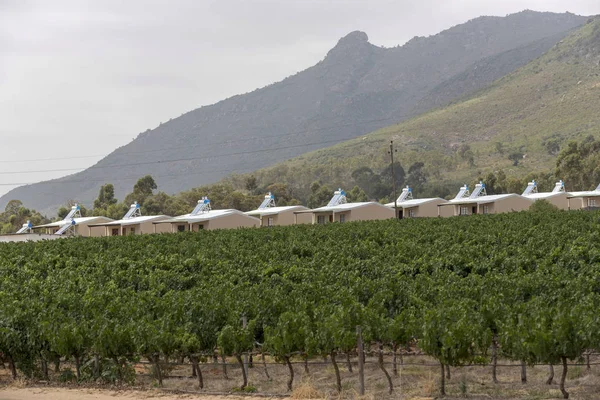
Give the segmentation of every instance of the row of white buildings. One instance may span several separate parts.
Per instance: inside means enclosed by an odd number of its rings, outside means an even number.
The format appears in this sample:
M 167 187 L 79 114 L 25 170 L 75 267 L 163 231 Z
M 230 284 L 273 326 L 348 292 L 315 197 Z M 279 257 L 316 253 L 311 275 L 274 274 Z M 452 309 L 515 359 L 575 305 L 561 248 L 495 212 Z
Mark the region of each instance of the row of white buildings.
M 376 202 L 366 202 L 348 203 L 344 190 L 338 190 L 326 206 L 314 209 L 309 209 L 303 206 L 276 206 L 274 195 L 267 194 L 263 202 L 256 210 L 245 212 L 233 209 L 212 210 L 209 198 L 202 198 L 191 213 L 174 217 L 164 215 L 150 216 L 143 216 L 137 203 L 133 204 L 122 219 L 116 221 L 106 217 L 82 217 L 78 205 L 74 206 L 71 211 L 63 220 L 43 225 L 33 226 L 28 222 L 15 234 L 0 237 L 0 241 L 19 241 L 49 239 L 71 236 L 102 237 L 158 233 L 172 233 L 188 231 L 198 232 L 202 230 L 243 228 L 267 226 L 280 226 L 300 224 L 325 224 L 335 222 L 341 223 L 353 221 L 424 217 L 446 217 L 477 214 L 492 214 L 527 210 L 537 200 L 545 200 L 562 210 L 594 209 L 600 206 L 600 184 L 595 190 L 579 192 L 566 192 L 564 182 L 558 181 L 551 192 L 539 192 L 535 181 L 531 181 L 522 194 L 509 194 L 487 195 L 485 185 L 481 182 L 470 192 L 468 186 L 461 187 L 457 195 L 451 200 L 436 198 L 414 199 L 410 187 L 405 187 L 396 202 L 383 205 Z

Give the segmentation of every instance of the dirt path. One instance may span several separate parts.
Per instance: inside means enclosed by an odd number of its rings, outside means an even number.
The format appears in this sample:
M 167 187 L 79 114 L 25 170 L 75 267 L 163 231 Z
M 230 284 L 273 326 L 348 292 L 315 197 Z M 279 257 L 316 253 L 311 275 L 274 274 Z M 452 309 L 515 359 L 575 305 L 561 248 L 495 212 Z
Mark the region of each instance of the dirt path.
M 47 388 L 0 388 L 0 400 L 27 400 L 31 399 L 58 400 L 115 400 L 119 399 L 126 400 L 142 400 L 150 398 L 158 400 L 182 400 L 186 399 L 203 400 L 241 400 L 243 397 L 235 396 L 220 396 L 180 395 L 172 394 L 156 391 L 132 391 L 130 390 L 120 391 L 89 389 Z M 249 399 L 246 396 L 245 400 Z

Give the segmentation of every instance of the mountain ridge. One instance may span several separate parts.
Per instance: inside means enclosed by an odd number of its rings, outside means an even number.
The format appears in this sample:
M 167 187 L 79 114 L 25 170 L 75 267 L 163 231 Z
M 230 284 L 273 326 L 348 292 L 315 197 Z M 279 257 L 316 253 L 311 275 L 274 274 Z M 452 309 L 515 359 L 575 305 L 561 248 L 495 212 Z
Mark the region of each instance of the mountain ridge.
M 82 172 L 47 182 L 17 188 L 0 198 L 0 208 L 11 199 L 18 198 L 28 206 L 50 213 L 70 199 L 89 204 L 104 182 L 113 182 L 118 197 L 122 198 L 140 176 L 154 175 L 161 190 L 172 193 L 215 181 L 233 172 L 249 172 L 327 145 L 333 142 L 352 138 L 403 120 L 460 97 L 497 79 L 501 75 L 531 60 L 537 53 L 520 52 L 506 53 L 539 42 L 542 50 L 554 44 L 576 27 L 584 23 L 586 18 L 569 14 L 538 13 L 526 11 L 505 17 L 481 17 L 456 26 L 426 38 L 413 38 L 404 45 L 393 48 L 382 48 L 369 43 L 367 33 L 355 31 L 341 38 L 320 62 L 281 81 L 242 95 L 237 95 L 214 104 L 195 109 L 143 133 L 130 143 L 117 149 L 95 165 Z M 478 63 L 505 53 L 504 67 L 495 72 L 481 75 L 475 87 L 449 83 Z M 433 91 L 445 83 L 449 84 L 446 95 L 435 98 Z
M 559 42 L 541 56 L 491 84 L 444 107 L 437 108 L 402 122 L 327 148 L 317 150 L 252 173 L 259 188 L 263 188 L 277 182 L 288 182 L 290 191 L 299 199 L 309 198 L 314 180 L 330 187 L 352 187 L 359 183 L 353 177 L 353 173 L 362 168 L 369 168 L 375 175 L 389 167 L 390 160 L 387 151 L 392 139 L 397 150 L 395 158 L 407 171 L 410 166 L 420 163 L 427 182 L 419 188 L 413 188 L 417 197 L 439 196 L 444 197 L 453 193 L 465 182 L 472 182 L 500 171 L 509 178 L 510 191 L 519 193 L 524 189 L 522 180 L 564 179 L 564 176 L 553 176 L 558 150 L 568 147 L 570 141 L 587 142 L 589 137 L 600 138 L 600 56 L 600 17 L 589 18 L 588 23 Z M 594 187 L 600 182 L 600 169 L 596 169 L 590 180 L 594 182 Z M 232 183 L 244 182 L 246 175 L 227 178 Z M 570 190 L 589 190 L 594 188 L 568 186 Z M 553 182 L 545 182 L 549 191 Z

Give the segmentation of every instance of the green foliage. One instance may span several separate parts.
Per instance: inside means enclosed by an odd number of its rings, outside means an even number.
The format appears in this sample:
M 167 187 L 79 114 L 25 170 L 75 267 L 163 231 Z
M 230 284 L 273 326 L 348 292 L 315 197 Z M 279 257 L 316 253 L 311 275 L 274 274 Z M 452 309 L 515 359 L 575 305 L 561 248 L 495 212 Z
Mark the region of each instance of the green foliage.
M 98 197 L 93 204 L 94 209 L 102 208 L 105 209 L 112 205 L 117 203 L 119 201 L 115 197 L 114 186 L 109 183 L 101 186 Z
M 311 326 L 310 320 L 306 313 L 300 312 L 293 312 L 289 311 L 281 314 L 277 323 L 275 326 L 265 328 L 265 348 L 270 352 L 281 359 L 286 357 L 290 357 L 294 352 L 305 352 L 309 333 Z
M 494 145 L 495 150 L 499 155 L 503 155 L 505 150 L 504 148 L 504 144 L 501 142 L 495 142 Z
M 258 187 L 256 177 L 253 175 L 251 175 L 246 178 L 245 185 L 246 190 L 250 191 L 251 192 L 255 191 Z
M 354 186 L 350 191 L 346 193 L 348 202 L 365 202 L 369 200 L 369 198 L 365 191 L 363 190 L 358 186 Z
M 555 174 L 565 181 L 569 185 L 568 190 L 590 190 L 596 187 L 600 179 L 600 141 L 589 135 L 586 139 L 579 143 L 571 141 L 567 145 L 559 154 L 556 163 L 556 169 Z
M 514 152 L 508 155 L 508 159 L 512 161 L 513 165 L 512 163 L 513 166 L 518 166 L 520 161 L 523 159 L 524 154 L 519 152 Z
M 421 191 L 426 183 L 428 178 L 428 174 L 424 168 L 425 164 L 419 161 L 412 164 L 409 169 L 408 172 L 407 184 L 415 191 L 417 192 Z
M 445 365 L 479 364 L 496 336 L 503 356 L 532 363 L 572 359 L 600 346 L 600 322 L 596 316 L 600 301 L 598 291 L 600 251 L 596 245 L 600 221 L 598 212 L 526 212 L 465 218 L 388 221 L 207 232 L 101 238 L 84 238 L 32 243 L 0 243 L 0 291 L 8 301 L 0 302 L 0 353 L 14 360 L 21 374 L 37 376 L 42 355 L 49 361 L 55 355 L 81 360 L 81 380 L 99 379 L 105 382 L 131 382 L 130 364 L 144 356 L 155 363 L 168 357 L 212 355 L 217 347 L 223 355 L 239 357 L 260 342 L 280 359 L 297 354 L 324 355 L 356 350 L 356 327 L 361 325 L 366 343 L 393 347 L 415 344 Z M 93 366 L 96 355 L 100 361 L 99 372 Z M 243 329 L 241 315 L 251 321 Z M 72 380 L 76 370 L 64 379 Z
M 473 167 L 475 166 L 474 157 L 475 157 L 473 152 L 468 144 L 462 144 L 458 150 L 458 154 L 462 160 L 464 160 L 468 162 L 469 167 Z M 496 146 L 496 150 L 498 151 L 498 146 Z
M 597 38 L 600 31 L 600 21 L 596 20 L 574 32 L 540 58 L 497 81 L 488 87 L 443 107 L 424 113 L 406 121 L 330 147 L 304 154 L 296 158 L 253 172 L 259 183 L 276 181 L 287 182 L 300 200 L 306 200 L 310 194 L 310 184 L 316 179 L 331 187 L 351 187 L 358 183 L 372 198 L 371 193 L 350 175 L 364 166 L 376 172 L 389 166 L 389 141 L 393 139 L 398 152 L 394 159 L 407 167 L 421 161 L 428 180 L 421 189 L 409 182 L 416 196 L 439 191 L 440 185 L 449 182 L 465 183 L 502 169 L 511 178 L 522 180 L 529 174 L 547 173 L 554 168 L 558 152 L 565 151 L 565 142 L 580 141 L 591 135 L 598 139 L 600 121 L 597 72 L 598 65 L 593 56 L 581 58 L 581 54 L 597 54 Z M 574 177 L 555 174 L 569 185 L 568 190 L 589 190 L 600 182 L 600 170 L 592 173 L 599 162 L 592 155 L 588 166 L 582 165 L 586 173 L 579 173 Z M 589 177 L 587 182 L 578 182 L 578 176 Z M 450 192 L 442 193 L 441 198 L 457 191 L 457 186 Z M 573 157 L 566 165 L 573 165 L 578 157 Z
M 148 198 L 153 195 L 154 190 L 158 188 L 156 183 L 154 179 L 150 175 L 146 175 L 138 180 L 134 186 L 133 192 L 127 195 L 124 200 L 126 204 L 132 204 L 137 201 L 142 207 L 147 199 Z
M 238 324 L 232 325 L 227 325 L 223 327 L 218 337 L 217 342 L 219 347 L 224 354 L 230 354 L 239 355 L 252 349 L 254 345 L 254 339 L 255 321 L 251 321 L 246 328 L 243 327 Z
M 425 318 L 423 328 L 422 339 L 418 344 L 424 351 L 436 358 L 445 365 L 458 366 L 466 364 L 474 360 L 478 353 L 487 351 L 489 333 L 485 328 L 480 314 L 474 311 L 474 304 L 465 299 L 456 299 L 447 298 L 442 304 L 425 312 Z
M 321 207 L 326 205 L 333 195 L 333 191 L 327 186 L 323 186 L 318 182 L 314 182 L 311 186 L 311 193 L 309 198 L 307 204 L 309 208 L 316 208 Z
M 249 385 L 242 388 L 243 387 L 235 387 L 231 388 L 231 392 L 238 393 L 256 393 L 258 390 L 255 386 Z
M 560 143 L 558 139 L 554 138 L 555 139 L 550 139 L 542 143 L 548 154 L 554 156 L 558 154 L 560 150 Z
M 65 218 L 76 204 L 79 205 L 80 211 L 81 216 L 84 217 L 88 216 L 91 214 L 86 207 L 80 204 L 73 200 L 69 200 L 66 205 L 60 207 L 57 213 L 58 220 L 61 220 Z
M 34 225 L 38 225 L 50 222 L 47 218 L 36 211 L 25 208 L 20 200 L 10 200 L 7 205 L 4 212 L 0 214 L 0 233 L 4 234 L 9 233 L 13 233 L 17 231 L 29 220 Z
M 531 212 L 545 213 L 558 211 L 558 207 L 557 207 L 545 199 L 539 199 L 534 202 L 530 207 L 528 211 Z

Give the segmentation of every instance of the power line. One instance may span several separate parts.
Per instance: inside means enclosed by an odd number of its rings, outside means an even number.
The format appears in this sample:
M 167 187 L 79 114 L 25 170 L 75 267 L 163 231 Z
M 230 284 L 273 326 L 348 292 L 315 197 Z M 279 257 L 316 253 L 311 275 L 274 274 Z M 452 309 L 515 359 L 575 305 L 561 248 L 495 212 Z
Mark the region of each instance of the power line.
M 206 159 L 210 159 L 218 157 L 232 156 L 252 154 L 262 153 L 271 151 L 280 150 L 302 147 L 306 147 L 314 145 L 329 144 L 350 140 L 355 138 L 355 136 L 338 139 L 294 145 L 272 148 L 238 152 L 230 153 L 216 154 L 208 156 L 184 158 L 165 160 L 152 161 L 133 163 L 102 166 L 95 166 L 79 168 L 46 169 L 42 170 L 32 170 L 20 171 L 0 172 L 0 175 L 23 174 L 32 173 L 55 172 L 59 172 L 76 171 L 96 169 L 113 168 L 128 167 L 142 165 L 149 165 L 175 162 L 190 161 Z
M 53 180 L 38 182 L 24 182 L 0 183 L 0 186 L 17 186 L 37 184 L 50 184 L 52 185 L 74 183 L 97 182 L 107 182 L 129 180 L 137 179 L 141 176 L 137 175 L 136 176 L 126 177 L 117 177 L 95 178 L 78 180 L 65 178 L 53 178 Z M 314 145 L 319 144 L 340 142 L 355 138 L 345 138 L 329 141 L 310 143 L 301 145 L 287 146 L 279 148 L 273 148 L 250 151 L 225 154 L 206 157 L 172 160 L 156 162 L 134 163 L 126 165 L 126 164 L 116 166 L 98 167 L 99 168 L 120 167 L 136 165 L 143 165 L 151 163 L 163 163 L 190 160 L 210 159 L 216 157 L 234 155 L 259 153 L 283 149 Z M 154 178 L 195 175 L 199 176 L 203 175 L 193 171 L 191 172 L 179 173 L 164 175 L 153 175 Z M 210 173 L 219 172 L 233 172 L 239 169 L 240 165 L 235 168 L 219 170 L 211 170 Z M 53 172 L 53 170 L 43 170 L 42 172 Z M 0 174 L 15 174 L 18 172 L 4 173 Z M 65 179 L 62 181 L 55 181 L 58 179 Z M 96 167 L 90 167 L 89 169 L 94 168 L 98 168 Z
M 410 112 L 406 115 L 369 120 L 343 124 L 339 124 L 326 127 L 301 130 L 290 133 L 249 138 L 209 143 L 208 145 L 215 145 L 241 142 L 268 138 L 285 137 L 310 132 L 317 132 L 338 127 L 342 127 L 367 124 L 377 122 L 381 122 L 401 119 L 405 117 L 411 117 Z M 70 160 L 108 156 L 105 154 L 101 155 L 89 155 L 68 157 L 52 158 L 44 158 L 20 160 L 0 160 L 0 163 L 16 163 L 29 162 Z M 142 154 L 197 147 L 206 147 L 207 144 L 171 147 L 166 147 L 161 149 L 153 150 L 127 152 L 119 153 L 119 155 Z M 488 87 L 484 87 L 467 93 L 458 100 L 464 101 L 465 99 L 481 97 L 483 93 L 480 93 Z M 557 89 L 566 89 L 567 85 L 563 85 L 557 88 L 539 89 L 534 89 L 538 95 L 548 92 L 553 92 Z M 509 95 L 503 94 L 502 99 L 523 99 L 523 95 Z M 287 86 L 291 84 L 286 82 L 287 78 L 283 80 L 275 83 L 276 85 Z M 207 105 L 184 113 L 177 118 L 205 107 L 211 106 Z M 252 126 L 251 129 L 264 129 L 264 126 Z M 417 114 L 422 115 L 429 111 L 436 109 L 436 106 L 431 109 Z M 448 107 L 452 106 L 452 102 L 447 102 L 443 107 Z M 129 136 L 127 135 L 111 135 L 114 136 Z M 505 90 L 505 88 L 498 88 L 498 90 Z
M 124 152 L 119 153 L 119 155 L 144 154 L 160 152 L 164 152 L 170 150 L 188 149 L 191 148 L 212 146 L 229 144 L 246 142 L 254 140 L 258 140 L 291 136 L 298 135 L 304 133 L 325 131 L 336 128 L 341 128 L 350 126 L 363 125 L 371 123 L 388 121 L 399 119 L 396 117 L 386 117 L 388 118 L 383 118 L 357 122 L 333 125 L 325 127 L 300 130 L 289 133 L 257 137 L 257 136 L 248 138 L 227 140 L 216 142 L 193 145 L 168 147 L 152 150 Z M 0 160 L 0 163 L 17 163 L 30 162 L 53 161 L 70 160 L 90 158 L 101 157 L 106 157 L 106 154 L 99 154 L 95 155 L 89 155 L 65 157 L 53 158 L 44 158 L 20 160 Z M 260 127 L 254 127 L 252 128 L 260 129 Z M 352 137 L 358 137 L 360 135 Z
M 109 177 L 89 179 L 73 180 L 64 181 L 60 182 L 48 181 L 40 182 L 36 182 L 6 183 L 0 183 L 0 186 L 17 186 L 37 184 L 51 184 L 51 185 L 72 183 L 101 182 L 110 183 L 114 181 L 126 181 L 139 179 L 141 177 L 138 175 L 133 176 L 116 178 Z M 201 174 L 197 174 L 193 172 L 188 172 L 184 173 L 180 173 L 161 175 L 151 175 L 155 178 L 161 178 L 179 176 L 196 175 L 201 176 Z M 213 170 L 210 172 L 232 172 L 237 169 L 226 169 L 224 170 Z M 61 179 L 60 177 L 55 179 Z

